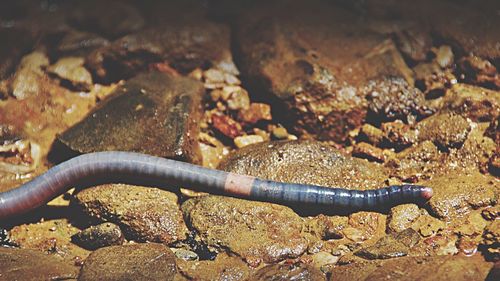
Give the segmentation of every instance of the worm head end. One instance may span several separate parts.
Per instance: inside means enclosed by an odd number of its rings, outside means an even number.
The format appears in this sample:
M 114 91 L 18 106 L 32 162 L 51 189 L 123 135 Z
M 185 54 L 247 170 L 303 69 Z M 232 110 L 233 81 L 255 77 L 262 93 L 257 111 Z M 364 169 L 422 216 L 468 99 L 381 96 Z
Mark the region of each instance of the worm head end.
M 421 195 L 425 200 L 429 200 L 433 195 L 433 189 L 429 187 L 423 187 L 421 191 Z

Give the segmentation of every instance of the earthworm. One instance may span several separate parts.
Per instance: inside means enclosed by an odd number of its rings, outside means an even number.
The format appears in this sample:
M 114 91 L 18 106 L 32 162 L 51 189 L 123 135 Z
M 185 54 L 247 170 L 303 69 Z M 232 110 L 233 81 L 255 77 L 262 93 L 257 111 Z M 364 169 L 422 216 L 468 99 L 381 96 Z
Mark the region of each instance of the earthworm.
M 41 206 L 76 185 L 88 186 L 98 183 L 120 182 L 159 183 L 164 186 L 176 184 L 183 187 L 187 187 L 197 190 L 278 203 L 322 205 L 352 210 L 371 209 L 382 205 L 392 205 L 429 199 L 432 195 L 432 188 L 415 185 L 396 185 L 374 190 L 353 190 L 303 184 L 285 183 L 260 179 L 255 177 L 210 169 L 188 163 L 132 152 L 109 151 L 85 154 L 78 156 L 53 167 L 41 175 L 15 189 L 0 193 L 0 220 L 22 214 Z

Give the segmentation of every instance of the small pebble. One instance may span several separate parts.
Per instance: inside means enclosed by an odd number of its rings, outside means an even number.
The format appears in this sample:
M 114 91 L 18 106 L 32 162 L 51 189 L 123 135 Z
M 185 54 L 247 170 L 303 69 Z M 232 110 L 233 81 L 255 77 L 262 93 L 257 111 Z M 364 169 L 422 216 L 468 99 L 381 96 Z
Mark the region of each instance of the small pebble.
M 272 130 L 272 134 L 274 138 L 279 140 L 286 139 L 288 138 L 288 134 L 287 130 L 283 127 L 277 127 Z
M 219 70 L 215 69 L 209 69 L 203 73 L 203 75 L 208 83 L 222 83 L 225 81 L 225 77 L 223 72 Z
M 436 60 L 439 65 L 443 68 L 444 68 L 451 65 L 453 62 L 454 57 L 453 52 L 450 46 L 444 45 L 440 47 L 439 48 L 436 53 Z
M 199 260 L 199 258 L 197 254 L 195 252 L 184 249 L 181 249 L 171 248 L 177 258 L 187 261 L 195 261 Z
M 261 136 L 257 135 L 248 135 L 244 136 L 236 137 L 234 140 L 235 145 L 239 148 L 241 148 L 255 143 L 259 143 L 264 141 L 264 140 Z
M 72 241 L 77 244 L 87 249 L 93 250 L 104 247 L 115 245 L 120 245 L 123 243 L 124 239 L 121 229 L 116 225 L 112 223 L 104 223 L 94 226 L 92 226 L 72 236 Z
M 232 92 L 232 93 L 227 101 L 228 108 L 232 110 L 248 109 L 250 105 L 250 99 L 247 91 L 241 88 L 237 91 Z

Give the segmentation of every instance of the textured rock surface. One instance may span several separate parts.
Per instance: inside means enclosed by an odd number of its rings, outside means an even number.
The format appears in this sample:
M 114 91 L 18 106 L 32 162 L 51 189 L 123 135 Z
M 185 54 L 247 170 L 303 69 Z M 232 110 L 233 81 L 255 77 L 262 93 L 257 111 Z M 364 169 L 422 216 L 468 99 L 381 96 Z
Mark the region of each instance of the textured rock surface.
M 283 141 L 279 142 L 262 143 L 245 147 L 227 156 L 219 165 L 219 169 L 242 174 L 246 174 L 276 181 L 290 182 L 357 189 L 370 189 L 383 186 L 387 177 L 383 168 L 379 165 L 347 156 L 330 146 L 313 141 Z
M 405 280 L 467 280 L 484 280 L 493 264 L 486 262 L 479 256 L 470 257 L 450 256 L 437 256 L 435 257 L 407 257 L 392 259 L 384 261 L 377 261 L 341 266 L 334 269 L 330 272 L 330 280 L 386 280 L 390 279 Z
M 434 194 L 429 203 L 430 207 L 435 214 L 440 217 L 448 220 L 461 214 L 469 212 L 469 208 L 474 208 L 485 207 L 493 204 L 498 196 L 500 184 L 496 179 L 491 176 L 481 174 L 478 172 L 472 172 L 468 173 L 464 172 L 464 174 L 458 175 L 453 174 L 436 177 L 424 183 L 434 189 Z
M 182 208 L 188 224 L 192 226 L 203 240 L 210 246 L 230 251 L 245 259 L 251 265 L 256 266 L 262 262 L 269 263 L 300 256 L 307 249 L 307 241 L 301 234 L 303 226 L 303 220 L 289 208 L 279 205 L 218 196 L 203 196 L 203 197 L 191 199 L 182 204 Z
M 10 232 L 10 241 L 24 249 L 32 249 L 47 253 L 54 253 L 54 255 L 63 259 L 68 264 L 73 265 L 86 258 L 90 253 L 89 251 L 74 244 L 71 240 L 71 236 L 78 233 L 79 229 L 71 225 L 69 220 L 65 219 L 59 219 L 55 220 L 49 220 L 37 223 L 15 226 Z
M 197 261 L 193 262 L 177 261 L 179 274 L 189 280 L 211 281 L 238 280 L 246 280 L 252 274 L 252 270 L 241 258 L 237 257 L 229 256 L 221 252 L 214 261 Z
M 110 223 L 105 223 L 93 226 L 92 226 L 72 236 L 72 241 L 77 244 L 85 248 L 93 250 L 103 247 L 116 245 L 120 245 L 123 243 L 124 239 L 123 235 L 120 229 L 116 224 Z
M 377 96 L 372 108 L 377 112 L 393 111 L 391 118 L 405 118 L 421 109 L 417 106 L 422 99 L 421 93 L 408 94 L 414 92 L 411 71 L 405 64 L 403 58 L 387 35 L 374 32 L 356 21 L 356 16 L 341 8 L 317 1 L 306 3 L 297 1 L 283 10 L 280 4 L 266 5 L 260 9 L 248 11 L 238 26 L 236 40 L 241 56 L 241 68 L 243 73 L 259 91 L 268 93 L 286 108 L 287 123 L 291 121 L 295 130 L 316 135 L 322 139 L 345 140 L 348 131 L 360 126 L 366 116 L 370 102 L 366 96 Z M 409 97 L 403 104 L 396 105 L 391 100 L 398 96 Z M 392 84 L 393 79 L 400 81 Z
M 52 255 L 48 255 L 34 250 L 18 249 L 6 248 L 0 247 L 0 280 L 24 280 L 28 281 L 43 280 L 76 280 L 78 273 L 78 268 L 67 264 L 59 258 Z
M 134 244 L 102 248 L 94 252 L 86 259 L 85 263 L 80 272 L 78 279 L 79 281 L 91 280 L 173 280 L 176 273 L 176 264 L 175 257 L 169 248 L 162 244 L 148 243 L 144 244 Z
M 318 270 L 310 266 L 302 264 L 278 264 L 264 267 L 260 269 L 252 276 L 247 280 L 256 281 L 261 280 L 274 281 L 278 281 L 295 280 L 299 281 L 316 280 L 326 280 L 323 274 Z
M 82 206 L 85 213 L 92 217 L 115 223 L 121 226 L 127 238 L 134 239 L 141 241 L 172 243 L 186 238 L 187 229 L 184 223 L 181 212 L 177 203 L 178 199 L 174 193 L 154 188 L 135 186 L 120 184 L 109 184 L 83 190 L 76 195 L 77 203 Z
M 159 72 L 142 74 L 128 81 L 116 90 L 109 99 L 102 103 L 83 120 L 59 136 L 59 141 L 73 151 L 80 153 L 86 153 L 98 151 L 117 150 L 138 152 L 197 163 L 201 160 L 197 141 L 198 131 L 198 123 L 201 113 L 201 97 L 204 89 L 200 83 L 189 78 L 175 77 Z
M 198 18 L 193 18 L 189 20 L 181 20 L 177 17 L 173 17 L 174 21 L 156 24 L 137 32 L 131 33 L 114 41 L 109 45 L 98 49 L 88 56 L 87 63 L 99 79 L 106 81 L 115 81 L 123 78 L 127 78 L 138 71 L 146 69 L 149 63 L 166 61 L 171 66 L 181 72 L 186 73 L 198 67 L 203 67 L 230 58 L 229 47 L 229 29 L 225 26 Z

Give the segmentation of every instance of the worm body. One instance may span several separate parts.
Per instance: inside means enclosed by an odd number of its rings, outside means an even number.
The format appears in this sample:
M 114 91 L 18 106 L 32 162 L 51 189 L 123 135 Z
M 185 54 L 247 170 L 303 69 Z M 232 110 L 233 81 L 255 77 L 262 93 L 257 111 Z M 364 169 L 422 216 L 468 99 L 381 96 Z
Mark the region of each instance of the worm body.
M 207 192 L 230 195 L 252 199 L 282 203 L 323 205 L 352 210 L 372 209 L 382 205 L 392 205 L 429 199 L 432 195 L 432 189 L 424 186 L 410 185 L 391 186 L 374 190 L 352 190 L 311 185 L 275 182 L 254 177 L 205 168 L 191 164 L 163 158 L 130 152 L 98 152 L 78 156 L 53 167 L 43 174 L 15 189 L 0 194 L 0 220 L 25 213 L 45 204 L 49 201 L 76 185 L 88 186 L 99 183 L 120 182 L 135 182 L 165 186 L 177 185 Z

